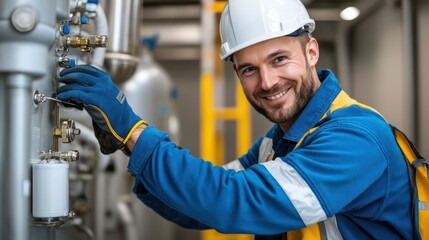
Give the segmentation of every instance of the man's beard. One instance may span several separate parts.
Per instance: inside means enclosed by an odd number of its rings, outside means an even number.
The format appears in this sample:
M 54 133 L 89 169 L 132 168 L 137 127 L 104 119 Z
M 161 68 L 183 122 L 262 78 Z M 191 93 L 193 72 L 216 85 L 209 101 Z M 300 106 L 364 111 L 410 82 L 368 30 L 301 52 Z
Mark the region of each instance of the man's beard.
M 251 99 L 246 95 L 248 100 L 255 110 L 266 117 L 269 120 L 275 123 L 285 123 L 290 121 L 296 118 L 302 111 L 308 102 L 314 94 L 314 80 L 312 76 L 310 68 L 307 63 L 306 69 L 307 71 L 307 75 L 302 77 L 301 82 L 302 82 L 302 86 L 300 90 L 297 94 L 294 104 L 288 109 L 282 109 L 284 102 L 276 106 L 270 110 L 262 106 L 262 104 Z M 274 87 L 274 88 L 267 92 L 258 92 L 254 94 L 254 99 L 257 99 L 257 95 L 266 94 L 270 92 L 274 93 L 274 92 L 278 91 L 278 87 Z M 292 87 L 288 90 L 292 92 Z

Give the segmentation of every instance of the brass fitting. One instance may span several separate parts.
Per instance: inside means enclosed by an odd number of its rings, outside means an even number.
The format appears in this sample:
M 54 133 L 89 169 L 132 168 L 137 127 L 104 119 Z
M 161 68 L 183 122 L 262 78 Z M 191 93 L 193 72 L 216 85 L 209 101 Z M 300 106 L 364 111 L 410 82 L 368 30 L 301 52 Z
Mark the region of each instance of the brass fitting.
M 67 48 L 80 48 L 82 53 L 83 52 L 90 52 L 93 48 L 102 47 L 107 47 L 108 45 L 108 37 L 105 35 L 91 35 L 90 37 L 86 38 L 87 37 L 73 36 L 67 36 L 65 39 L 64 46 Z

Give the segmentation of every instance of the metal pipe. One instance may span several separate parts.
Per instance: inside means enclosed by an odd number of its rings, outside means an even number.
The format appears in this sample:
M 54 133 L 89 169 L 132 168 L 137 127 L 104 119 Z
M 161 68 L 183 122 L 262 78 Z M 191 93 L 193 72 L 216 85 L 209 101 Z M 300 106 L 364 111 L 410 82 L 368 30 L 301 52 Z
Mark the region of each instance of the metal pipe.
M 6 123 L 6 115 L 4 110 L 2 110 L 6 108 L 6 106 L 5 83 L 4 77 L 5 76 L 0 73 L 0 110 L 0 124 L 0 133 L 4 133 L 6 128 L 5 121 Z M 5 141 L 4 134 L 0 134 L 0 158 L 4 157 L 5 155 L 6 148 L 6 144 L 1 144 L 6 142 Z M 5 174 L 1 174 L 0 177 L 0 192 L 4 193 L 6 188 L 6 179 L 7 181 Z M 6 209 L 2 206 L 6 206 L 4 198 L 0 198 L 0 216 L 5 216 L 3 209 Z M 3 233 L 5 232 L 3 224 L 3 219 L 4 218 L 0 217 L 0 238 L 3 238 Z M 2 159 L 0 159 L 0 169 L 4 169 L 6 168 L 6 163 L 7 162 Z M 1 173 L 5 173 L 5 171 L 1 170 Z
M 28 235 L 29 231 L 28 227 L 29 215 L 29 196 L 30 188 L 29 171 L 30 147 L 31 131 L 29 131 L 31 112 L 30 107 L 32 102 L 31 91 L 31 87 L 32 77 L 26 74 L 19 73 L 6 75 L 6 94 L 8 99 L 6 109 L 7 116 L 5 116 L 7 129 L 5 129 L 7 142 L 6 151 L 5 173 L 7 174 L 7 180 L 3 183 L 7 184 L 5 194 L 8 207 L 4 209 L 5 215 L 9 221 L 5 222 L 7 231 L 3 239 L 25 240 L 30 238 Z
M 83 225 L 77 224 L 76 225 L 72 225 L 75 229 L 83 233 L 86 237 L 86 239 L 91 240 L 95 239 L 94 238 L 94 232 L 88 227 Z
M 419 105 L 419 98 L 417 89 L 418 85 L 418 74 L 417 53 L 416 20 L 416 5 L 414 0 L 402 0 L 403 25 L 404 63 L 405 63 L 404 70 L 405 91 L 408 91 L 408 98 L 405 116 L 408 116 L 409 121 L 408 126 L 409 131 L 407 135 L 414 143 L 419 148 L 419 132 L 417 131 L 419 124 L 419 111 L 418 113 Z
M 105 66 L 112 78 L 116 83 L 120 83 L 126 81 L 136 70 L 139 60 L 137 56 L 138 52 L 140 28 L 139 27 L 141 18 L 140 16 L 142 8 L 142 0 L 111 0 L 103 2 L 103 5 L 109 25 L 109 44 L 105 58 Z
M 125 197 L 117 202 L 117 205 L 116 205 L 119 217 L 120 220 L 125 230 L 124 232 L 125 238 L 127 240 L 136 240 L 138 239 L 138 235 L 137 226 L 136 226 L 134 217 L 132 213 L 132 211 L 128 205 L 130 199 Z

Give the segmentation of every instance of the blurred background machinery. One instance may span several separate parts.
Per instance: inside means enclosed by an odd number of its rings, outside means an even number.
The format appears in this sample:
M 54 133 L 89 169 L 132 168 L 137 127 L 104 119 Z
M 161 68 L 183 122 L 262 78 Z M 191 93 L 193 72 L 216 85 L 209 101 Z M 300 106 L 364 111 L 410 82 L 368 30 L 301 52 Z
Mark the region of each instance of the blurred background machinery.
M 133 179 L 126 171 L 127 159 L 120 151 L 109 156 L 101 154 L 87 113 L 71 103 L 58 102 L 55 97 L 59 70 L 81 64 L 92 64 L 109 72 L 112 78 L 125 93 L 134 111 L 153 125 L 169 133 L 172 139 L 195 154 L 220 165 L 237 157 L 272 125 L 248 106 L 229 64 L 218 61 L 218 17 L 226 1 L 196 0 L 2 0 L 0 4 L 0 130 L 0 239 L 20 240 L 59 239 L 88 239 L 111 240 L 117 239 L 172 240 L 178 239 L 197 240 L 242 240 L 250 237 L 239 235 L 223 235 L 208 231 L 201 232 L 183 229 L 159 217 L 135 198 L 132 193 Z M 425 31 L 429 18 L 429 2 L 424 0 L 302 0 L 317 23 L 315 35 L 319 42 L 321 53 L 318 68 L 331 68 L 337 75 L 344 89 L 355 98 L 376 108 L 395 125 L 402 129 L 418 144 L 424 155 L 428 156 L 429 129 L 422 126 L 429 121 L 429 112 L 424 103 L 429 102 L 429 80 L 429 68 L 425 67 L 429 61 L 429 33 Z

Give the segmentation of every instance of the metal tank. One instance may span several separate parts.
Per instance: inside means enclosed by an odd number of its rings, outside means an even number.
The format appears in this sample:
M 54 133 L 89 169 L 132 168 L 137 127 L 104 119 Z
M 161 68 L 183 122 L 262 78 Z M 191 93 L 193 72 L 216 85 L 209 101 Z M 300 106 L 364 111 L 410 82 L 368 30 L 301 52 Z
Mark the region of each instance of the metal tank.
M 175 103 L 178 94 L 176 88 L 169 74 L 154 60 L 152 52 L 156 47 L 158 35 L 148 38 L 143 38 L 142 43 L 143 47 L 141 51 L 140 61 L 137 72 L 125 83 L 121 87 L 129 103 L 135 112 L 150 124 L 164 131 L 168 132 L 171 138 L 177 143 L 179 140 L 179 126 Z
M 139 45 L 140 21 L 140 15 L 142 7 L 142 0 L 109 0 L 103 2 L 102 5 L 105 10 L 109 27 L 109 35 L 110 43 L 105 56 L 104 64 L 111 77 L 114 82 L 119 83 L 126 81 L 135 71 L 137 67 L 139 59 L 137 57 Z
M 179 140 L 179 123 L 177 119 L 175 103 L 177 92 L 171 78 L 168 74 L 153 58 L 151 51 L 155 48 L 155 44 L 157 37 L 152 38 L 145 38 L 144 44 L 137 71 L 129 80 L 122 85 L 122 90 L 126 96 L 128 101 L 135 113 L 145 119 L 149 124 L 169 133 L 170 137 L 177 143 Z M 128 204 L 133 214 L 134 221 L 137 226 L 138 236 L 142 239 L 161 240 L 168 239 L 172 239 L 174 235 L 174 224 L 164 219 L 140 202 L 135 196 L 129 199 Z

